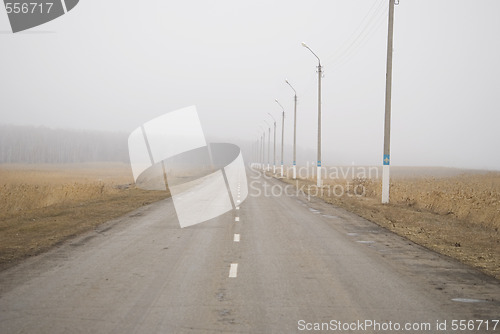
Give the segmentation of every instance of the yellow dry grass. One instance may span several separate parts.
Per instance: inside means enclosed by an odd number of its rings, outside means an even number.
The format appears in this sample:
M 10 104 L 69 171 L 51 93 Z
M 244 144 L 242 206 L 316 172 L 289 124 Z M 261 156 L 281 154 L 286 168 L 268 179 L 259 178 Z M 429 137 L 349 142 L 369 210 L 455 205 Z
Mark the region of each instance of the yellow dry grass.
M 143 205 L 168 197 L 169 193 L 165 191 L 143 191 L 132 186 L 133 180 L 129 164 L 107 164 L 49 165 L 0 165 L 0 268 L 4 268 L 27 256 L 35 255 L 70 237 L 89 230 L 104 222 L 120 216 Z
M 457 176 L 434 178 L 430 177 L 418 178 L 405 178 L 397 177 L 392 180 L 390 197 L 391 203 L 411 207 L 417 210 L 427 211 L 440 215 L 449 215 L 461 220 L 465 220 L 472 224 L 494 229 L 500 227 L 500 173 L 491 172 L 483 174 L 462 174 Z M 366 190 L 365 197 L 376 198 L 381 198 L 381 180 L 354 179 L 352 184 L 363 186 Z
M 19 214 L 23 212 L 47 207 L 52 205 L 99 198 L 104 195 L 118 193 L 117 185 L 131 183 L 131 174 L 124 165 L 116 164 L 105 164 L 100 166 L 96 164 L 70 165 L 66 166 L 46 165 L 37 166 L 23 165 L 0 165 L 0 217 Z

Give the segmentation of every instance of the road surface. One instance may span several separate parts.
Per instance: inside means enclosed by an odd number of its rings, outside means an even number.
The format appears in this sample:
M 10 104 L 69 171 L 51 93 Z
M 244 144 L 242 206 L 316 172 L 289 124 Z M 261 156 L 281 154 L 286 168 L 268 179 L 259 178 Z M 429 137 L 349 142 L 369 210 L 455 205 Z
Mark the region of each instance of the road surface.
M 493 332 L 494 320 L 500 317 L 500 287 L 499 282 L 453 260 L 429 251 L 350 213 L 313 198 L 309 201 L 306 197 L 295 194 L 278 195 L 285 185 L 277 180 L 267 180 L 252 174 L 249 196 L 240 208 L 202 224 L 180 230 L 171 200 L 166 200 L 137 210 L 126 216 L 102 225 L 96 230 L 67 242 L 59 247 L 0 273 L 0 333 L 284 333 L 305 332 L 323 325 L 324 332 L 340 332 L 333 329 L 352 325 L 350 333 L 390 333 L 389 326 L 398 326 L 416 329 L 406 333 L 500 333 L 500 323 Z M 452 331 L 453 320 L 483 320 L 482 328 L 468 331 Z M 255 196 L 257 189 L 267 189 L 268 195 Z M 364 326 L 371 323 L 379 328 Z M 442 330 L 436 331 L 438 321 Z M 486 320 L 490 327 L 486 332 Z

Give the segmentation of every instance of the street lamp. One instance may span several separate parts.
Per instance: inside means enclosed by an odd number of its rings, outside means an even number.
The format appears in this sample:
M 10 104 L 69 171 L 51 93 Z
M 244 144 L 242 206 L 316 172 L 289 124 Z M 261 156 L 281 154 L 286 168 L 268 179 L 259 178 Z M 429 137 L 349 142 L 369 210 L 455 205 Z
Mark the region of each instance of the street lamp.
M 318 149 L 317 154 L 317 187 L 321 187 L 321 82 L 322 68 L 321 64 L 320 59 L 303 41 L 302 46 L 308 49 L 318 60 L 318 116 L 318 141 L 317 145 Z
M 293 151 L 293 179 L 296 179 L 296 134 L 297 116 L 297 95 L 296 91 L 292 85 L 287 80 L 284 81 L 291 87 L 294 92 L 294 132 Z
M 256 156 L 257 156 L 256 151 L 257 146 L 255 142 L 253 142 L 252 145 L 252 159 L 251 168 L 252 166 L 252 169 L 255 164 L 256 159 L 257 161 Z
M 262 158 L 262 135 L 260 131 L 258 133 L 257 148 L 258 146 L 258 154 L 257 163 L 258 169 L 260 169 Z
M 262 157 L 261 162 L 262 160 L 261 169 L 264 170 L 265 160 L 265 133 L 264 131 L 261 137 L 262 139 Z
M 282 111 L 282 140 L 281 142 L 282 146 L 281 151 L 281 177 L 283 177 L 284 171 L 284 124 L 285 112 L 283 107 L 279 102 L 277 99 L 275 99 L 276 103 L 281 107 Z
M 259 129 L 257 133 L 258 134 L 258 138 L 257 142 L 258 152 L 257 165 L 259 169 L 263 168 L 264 162 L 264 139 L 263 134 Z
M 268 166 L 267 170 L 269 173 L 270 169 L 270 143 L 271 131 L 271 127 L 269 123 L 265 120 L 264 121 L 268 126 Z
M 274 154 L 273 161 L 273 174 L 277 173 L 276 172 L 276 119 L 271 115 L 273 114 L 269 113 L 267 114 L 273 119 L 274 123 L 274 151 L 273 156 Z
M 260 133 L 259 136 L 255 142 L 254 143 L 254 148 L 255 153 L 254 158 L 255 156 L 255 161 L 254 166 L 258 167 L 259 166 L 260 156 Z
M 263 134 L 262 139 L 263 137 L 262 146 L 263 153 L 262 156 L 262 170 L 264 170 L 265 166 L 265 141 L 266 133 L 265 128 L 263 128 L 260 124 L 259 127 L 263 130 Z

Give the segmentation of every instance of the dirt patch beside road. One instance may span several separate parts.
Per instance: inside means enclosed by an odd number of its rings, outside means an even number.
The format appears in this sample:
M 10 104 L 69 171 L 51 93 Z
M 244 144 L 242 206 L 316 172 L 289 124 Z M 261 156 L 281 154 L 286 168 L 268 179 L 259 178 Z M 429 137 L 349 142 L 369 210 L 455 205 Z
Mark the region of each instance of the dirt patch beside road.
M 127 164 L 82 164 L 78 165 L 0 165 L 0 270 L 8 267 L 27 257 L 41 253 L 69 238 L 90 230 L 105 222 L 121 216 L 142 206 L 169 197 L 170 193 L 166 191 L 146 191 L 135 188 L 130 168 Z

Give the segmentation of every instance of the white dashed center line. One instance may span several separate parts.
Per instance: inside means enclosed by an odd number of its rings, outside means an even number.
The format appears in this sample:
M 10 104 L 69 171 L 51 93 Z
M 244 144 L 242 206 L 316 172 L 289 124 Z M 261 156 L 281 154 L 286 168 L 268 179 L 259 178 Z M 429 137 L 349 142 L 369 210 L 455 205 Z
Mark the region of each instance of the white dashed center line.
M 230 265 L 229 278 L 236 278 L 237 276 L 237 271 L 238 265 L 237 263 L 233 263 Z M 234 242 L 240 242 L 240 234 L 234 234 Z M 241 203 L 240 196 L 240 186 L 238 183 L 238 198 L 237 202 L 238 204 Z M 239 217 L 235 217 L 235 222 L 239 222 L 240 221 Z M 238 205 L 236 206 L 236 210 L 238 210 L 240 209 Z
M 236 278 L 237 276 L 237 272 L 238 264 L 236 263 L 234 263 L 230 265 L 229 277 L 232 278 Z

